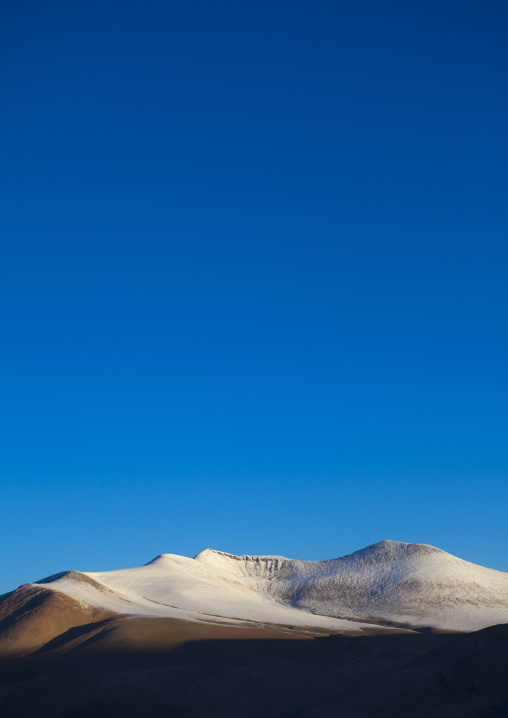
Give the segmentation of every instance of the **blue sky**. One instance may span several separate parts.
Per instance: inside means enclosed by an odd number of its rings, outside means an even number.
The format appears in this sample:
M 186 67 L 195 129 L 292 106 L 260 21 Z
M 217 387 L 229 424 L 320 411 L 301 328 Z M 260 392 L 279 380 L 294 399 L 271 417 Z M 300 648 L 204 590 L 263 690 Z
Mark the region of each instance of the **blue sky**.
M 310 559 L 338 557 L 384 538 L 430 543 L 472 561 L 507 571 L 508 448 L 507 313 L 508 77 L 507 4 L 498 2 L 211 2 L 3 2 L 0 17 L 2 247 L 0 267 L 1 350 L 0 591 L 63 569 L 100 570 L 144 563 L 162 552 L 193 555 L 207 546 L 234 553 L 263 553 Z

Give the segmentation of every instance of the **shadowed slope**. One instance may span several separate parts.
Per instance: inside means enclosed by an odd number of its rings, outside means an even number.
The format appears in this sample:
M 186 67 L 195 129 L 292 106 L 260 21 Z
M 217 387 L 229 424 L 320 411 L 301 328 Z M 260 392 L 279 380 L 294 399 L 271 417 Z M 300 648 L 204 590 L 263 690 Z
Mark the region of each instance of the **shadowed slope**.
M 380 677 L 364 683 L 362 691 L 346 692 L 310 708 L 290 712 L 293 718 L 391 718 L 398 716 L 409 718 L 505 718 L 508 714 L 508 624 L 488 627 L 477 632 L 456 637 L 443 646 L 428 652 L 400 669 L 393 670 Z
M 213 716 L 223 718 L 257 718 L 331 697 L 339 690 L 348 690 L 363 676 L 373 676 L 422 652 L 427 646 L 446 640 L 443 636 L 421 636 L 410 632 L 359 638 L 315 637 L 297 631 L 205 624 L 168 619 L 113 617 L 101 622 L 70 630 L 32 655 L 5 667 L 0 682 L 0 702 L 3 718 L 67 718 L 74 715 L 89 718 L 100 716 Z

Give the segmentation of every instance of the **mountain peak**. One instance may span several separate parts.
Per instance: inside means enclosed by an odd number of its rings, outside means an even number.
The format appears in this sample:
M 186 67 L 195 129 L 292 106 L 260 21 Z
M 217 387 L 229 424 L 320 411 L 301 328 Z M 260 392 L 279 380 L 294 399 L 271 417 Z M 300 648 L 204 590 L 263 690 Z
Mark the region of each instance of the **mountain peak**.
M 450 555 L 438 548 L 428 544 L 411 543 L 389 540 L 382 540 L 346 556 L 345 559 L 358 558 L 377 560 L 387 560 L 391 558 L 396 558 L 398 559 L 411 556 L 430 554 L 437 554 Z

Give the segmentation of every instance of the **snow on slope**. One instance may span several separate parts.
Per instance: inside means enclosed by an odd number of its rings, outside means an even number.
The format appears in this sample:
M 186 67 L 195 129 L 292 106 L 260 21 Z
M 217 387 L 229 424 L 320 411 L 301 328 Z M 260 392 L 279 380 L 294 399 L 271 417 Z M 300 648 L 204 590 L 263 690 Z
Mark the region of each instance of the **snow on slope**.
M 377 623 L 392 622 L 400 625 L 431 626 L 456 630 L 474 630 L 498 623 L 508 622 L 508 574 L 469 563 L 432 546 L 389 541 L 383 541 L 344 557 L 320 562 L 295 561 L 279 557 L 238 557 L 207 550 L 197 556 L 196 560 L 218 567 L 227 567 L 234 574 L 260 578 L 267 593 L 283 603 L 288 603 L 303 610 L 343 618 L 353 618 Z
M 318 562 L 292 560 L 277 556 L 239 556 L 206 549 L 193 559 L 164 553 L 143 567 L 95 573 L 68 572 L 45 580 L 51 587 L 95 606 L 122 613 L 199 619 L 212 618 L 300 626 L 311 626 L 344 631 L 361 629 L 364 622 L 413 626 L 430 626 L 454 630 L 474 630 L 498 623 L 508 623 L 508 574 L 468 563 L 430 545 L 383 541 L 344 557 Z
M 209 620 L 236 623 L 253 622 L 257 624 L 273 624 L 303 628 L 309 627 L 340 632 L 359 632 L 363 628 L 372 628 L 366 624 L 311 614 L 279 603 L 274 599 L 258 590 L 257 585 L 237 580 L 229 575 L 227 571 L 221 572 L 201 564 L 193 559 L 165 553 L 144 566 L 104 572 L 84 573 L 71 571 L 42 580 L 46 587 L 61 591 L 84 603 L 105 610 L 138 616 L 169 617 L 187 620 Z

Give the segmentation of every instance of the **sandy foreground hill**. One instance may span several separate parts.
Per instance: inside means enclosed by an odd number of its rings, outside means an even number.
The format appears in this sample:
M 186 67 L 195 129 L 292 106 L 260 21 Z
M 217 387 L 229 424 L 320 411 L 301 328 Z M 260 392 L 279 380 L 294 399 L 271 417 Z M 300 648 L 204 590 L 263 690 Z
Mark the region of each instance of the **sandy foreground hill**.
M 65 572 L 22 587 L 0 599 L 0 715 L 62 718 L 74 716 L 267 716 L 416 716 L 508 716 L 508 624 L 508 610 L 508 574 L 476 566 L 430 546 L 384 541 L 342 558 L 319 562 L 296 561 L 281 557 L 237 556 L 207 549 L 193 559 L 165 554 L 141 567 L 104 572 Z

